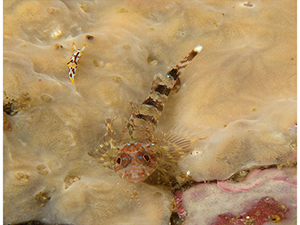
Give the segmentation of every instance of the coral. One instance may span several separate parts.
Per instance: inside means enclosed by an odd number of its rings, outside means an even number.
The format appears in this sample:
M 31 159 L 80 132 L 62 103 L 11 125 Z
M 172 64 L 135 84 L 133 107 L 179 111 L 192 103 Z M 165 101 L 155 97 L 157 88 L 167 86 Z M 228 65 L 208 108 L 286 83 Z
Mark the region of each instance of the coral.
M 224 128 L 215 130 L 213 135 L 206 139 L 201 141 L 192 154 L 182 160 L 180 164 L 183 172 L 189 171 L 190 175 L 195 181 L 214 180 L 224 180 L 241 170 L 249 169 L 256 166 L 278 165 L 283 163 L 292 162 L 296 162 L 295 151 L 291 144 L 296 142 L 296 133 L 290 130 L 296 120 L 296 101 L 286 99 L 280 100 L 268 106 L 261 110 L 262 112 L 257 114 L 257 119 L 242 119 L 234 121 L 229 124 Z
M 248 210 L 247 206 L 266 196 L 271 196 L 289 209 L 281 224 L 295 224 L 296 218 L 296 175 L 296 92 L 296 1 L 192 1 L 154 0 L 146 2 L 131 0 L 100 1 L 4 1 L 3 60 L 3 88 L 9 98 L 15 100 L 4 99 L 3 199 L 3 224 L 31 223 L 54 224 L 165 224 L 169 222 L 191 224 L 211 224 L 220 215 L 227 213 L 234 215 Z M 166 133 L 181 128 L 200 141 L 194 142 L 191 154 L 181 159 L 179 175 L 175 176 L 179 184 L 175 200 L 171 188 L 150 183 L 132 184 L 120 178 L 112 171 L 106 169 L 98 162 L 101 155 L 95 153 L 96 159 L 87 154 L 99 148 L 101 138 L 105 133 L 105 119 L 115 117 L 114 126 L 122 131 L 125 125 L 124 119 L 129 118 L 131 111 L 130 101 L 138 103 L 148 96 L 153 77 L 159 73 L 163 74 L 190 49 L 199 44 L 203 45 L 203 50 L 192 67 L 188 67 L 182 75 L 180 92 L 170 96 L 156 130 Z M 76 72 L 76 82 L 73 86 L 69 80 L 67 64 L 72 48 L 72 41 L 81 46 L 86 43 L 85 53 Z M 258 172 L 251 174 L 256 167 Z M 177 205 L 173 208 L 173 199 Z

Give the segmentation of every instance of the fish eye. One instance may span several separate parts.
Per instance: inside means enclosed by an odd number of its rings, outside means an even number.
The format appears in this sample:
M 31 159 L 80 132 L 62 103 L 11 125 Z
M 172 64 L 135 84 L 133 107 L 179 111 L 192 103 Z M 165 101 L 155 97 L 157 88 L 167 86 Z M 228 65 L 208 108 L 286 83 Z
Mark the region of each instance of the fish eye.
M 147 163 L 148 161 L 149 163 L 150 159 L 149 155 L 145 154 L 144 153 L 143 158 Z
M 121 162 L 121 157 L 118 157 L 116 161 L 119 165 Z
M 145 166 L 149 166 L 151 162 L 151 155 L 150 155 L 145 151 L 139 151 L 135 156 L 135 160 L 140 164 L 144 165 Z
M 123 153 L 119 155 L 118 158 L 116 158 L 115 162 L 119 165 L 123 167 L 124 168 L 129 165 L 131 161 L 131 157 L 125 153 Z

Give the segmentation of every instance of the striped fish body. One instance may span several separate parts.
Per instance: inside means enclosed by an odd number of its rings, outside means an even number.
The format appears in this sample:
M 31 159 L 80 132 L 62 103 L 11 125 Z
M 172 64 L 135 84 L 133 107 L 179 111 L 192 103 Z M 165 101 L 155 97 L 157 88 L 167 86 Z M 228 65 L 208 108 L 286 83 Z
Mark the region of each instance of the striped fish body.
M 139 105 L 132 105 L 133 111 L 122 134 L 119 142 L 115 145 L 111 144 L 111 149 L 103 156 L 114 162 L 112 167 L 119 176 L 128 180 L 129 182 L 136 183 L 144 181 L 159 167 L 165 154 L 165 148 L 156 140 L 160 138 L 155 137 L 155 129 L 169 95 L 179 81 L 179 77 L 181 70 L 185 68 L 194 57 L 202 50 L 202 46 L 197 46 L 178 64 L 164 75 L 159 74 L 155 76 L 152 83 L 150 95 Z

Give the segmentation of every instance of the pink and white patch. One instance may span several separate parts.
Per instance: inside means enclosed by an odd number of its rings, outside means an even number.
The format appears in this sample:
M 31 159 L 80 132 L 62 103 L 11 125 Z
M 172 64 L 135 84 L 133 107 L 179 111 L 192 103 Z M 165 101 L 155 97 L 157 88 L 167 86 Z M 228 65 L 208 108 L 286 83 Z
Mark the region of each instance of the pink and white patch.
M 223 181 L 208 183 L 197 183 L 182 193 L 181 204 L 186 212 L 186 216 L 184 220 L 185 225 L 197 224 L 202 225 L 212 224 L 216 225 L 223 224 L 251 224 L 262 224 L 280 221 L 280 224 L 287 225 L 296 224 L 297 220 L 297 188 L 296 183 L 297 175 L 297 171 L 296 167 L 279 169 L 275 168 L 271 168 L 263 170 L 255 170 L 249 174 L 247 178 L 243 181 L 238 183 L 232 183 Z
M 182 197 L 183 191 L 176 191 L 174 195 L 175 201 L 175 205 L 173 211 L 177 213 L 178 214 L 180 219 L 184 219 L 186 217 L 187 213 L 182 203 Z
M 296 179 L 289 177 L 287 173 L 287 170 L 279 170 L 276 168 L 270 168 L 272 169 L 263 170 L 257 169 L 253 171 L 248 175 L 244 181 L 240 182 L 236 182 L 236 183 L 228 181 L 217 181 L 217 186 L 221 189 L 225 191 L 234 193 L 237 192 L 245 192 L 255 187 L 260 186 L 266 181 L 268 180 L 272 180 L 276 181 L 285 182 L 296 187 L 297 183 Z

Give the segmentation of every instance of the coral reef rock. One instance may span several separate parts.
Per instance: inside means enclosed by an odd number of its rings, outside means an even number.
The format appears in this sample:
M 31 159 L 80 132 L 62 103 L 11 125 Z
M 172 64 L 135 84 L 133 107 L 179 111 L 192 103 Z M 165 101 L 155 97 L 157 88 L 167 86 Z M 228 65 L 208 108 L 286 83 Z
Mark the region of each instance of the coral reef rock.
M 194 151 L 180 161 L 180 172 L 196 181 L 213 180 L 225 180 L 234 174 L 255 167 L 277 165 L 285 169 L 285 165 L 294 165 L 296 152 L 296 1 L 242 1 L 238 0 L 218 1 L 162 0 L 143 1 L 135 0 L 89 1 L 34 0 L 28 1 L 4 0 L 4 44 L 4 89 L 6 96 L 15 99 L 4 103 L 4 206 L 4 224 L 30 223 L 55 224 L 131 224 L 164 225 L 186 216 L 186 224 L 213 223 L 219 215 L 229 213 L 236 215 L 263 197 L 270 196 L 288 208 L 285 221 L 295 222 L 294 213 L 295 187 L 286 182 L 266 181 L 261 186 L 253 188 L 247 192 L 228 192 L 218 187 L 216 183 L 196 185 L 184 192 L 178 208 L 179 214 L 172 213 L 173 194 L 169 189 L 144 183 L 131 185 L 112 171 L 106 169 L 87 153 L 99 148 L 99 141 L 105 132 L 104 119 L 117 117 L 113 125 L 121 132 L 131 112 L 130 100 L 137 103 L 148 96 L 154 75 L 158 73 L 165 73 L 191 49 L 198 45 L 203 45 L 203 51 L 182 74 L 180 91 L 170 97 L 161 118 L 158 128 L 166 132 L 170 129 L 181 128 L 200 140 L 193 143 Z M 71 59 L 73 42 L 78 46 L 86 46 L 76 71 L 76 79 L 74 85 L 70 82 L 66 63 Z M 238 189 L 220 181 L 219 186 L 230 191 Z

